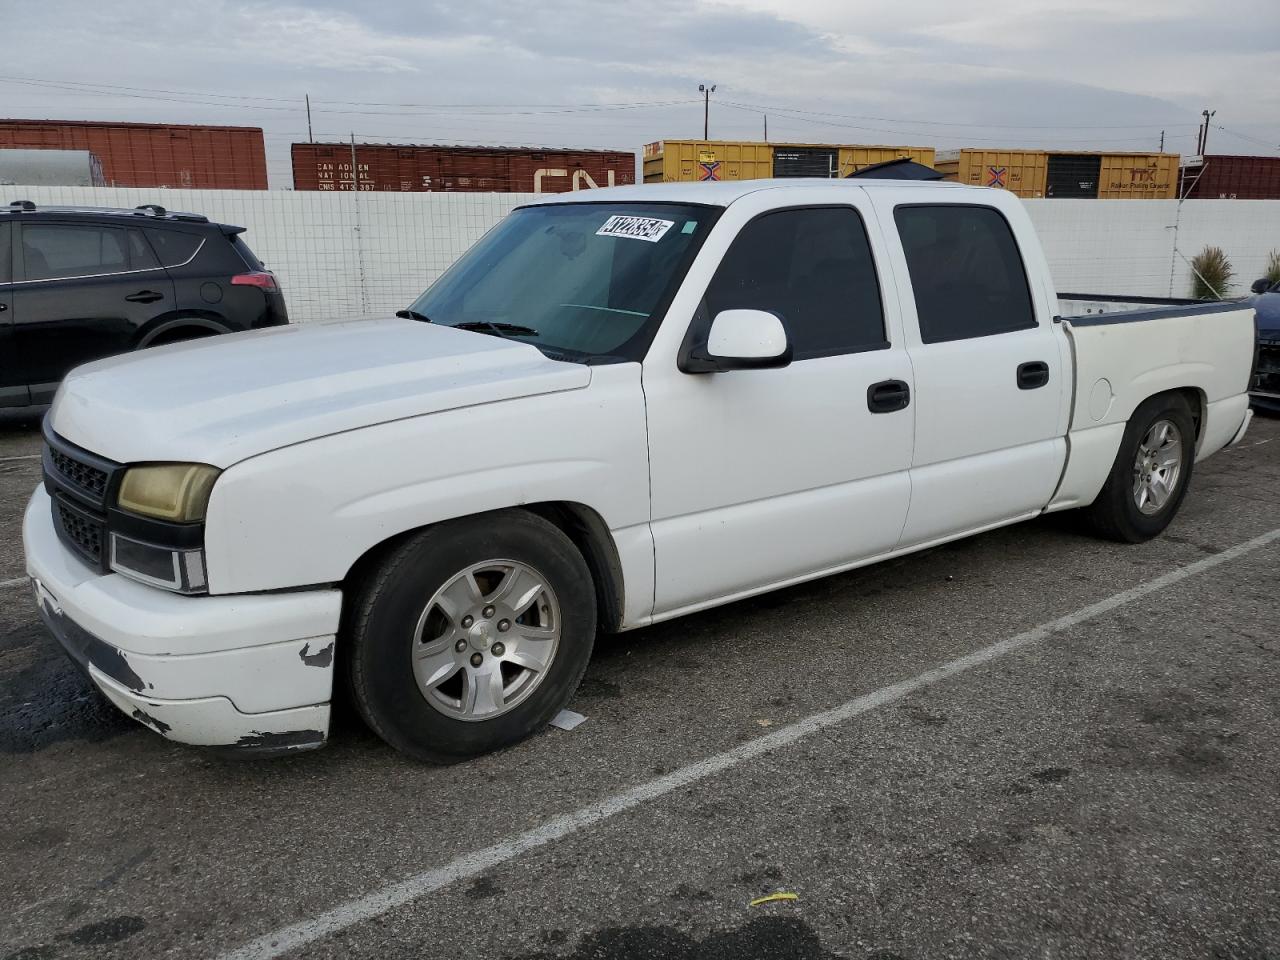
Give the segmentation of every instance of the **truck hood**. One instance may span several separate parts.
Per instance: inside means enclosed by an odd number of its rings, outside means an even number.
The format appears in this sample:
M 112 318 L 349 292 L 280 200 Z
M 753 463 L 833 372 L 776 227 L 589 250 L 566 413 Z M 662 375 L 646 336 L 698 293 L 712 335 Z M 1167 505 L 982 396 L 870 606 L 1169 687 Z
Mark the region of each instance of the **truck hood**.
M 398 318 L 292 325 L 155 348 L 74 369 L 61 386 L 50 414 L 53 431 L 76 445 L 118 462 L 169 460 L 207 463 L 224 468 L 248 457 L 301 441 L 379 423 L 473 405 L 586 387 L 591 378 L 588 366 L 549 359 L 533 346 L 482 334 Z

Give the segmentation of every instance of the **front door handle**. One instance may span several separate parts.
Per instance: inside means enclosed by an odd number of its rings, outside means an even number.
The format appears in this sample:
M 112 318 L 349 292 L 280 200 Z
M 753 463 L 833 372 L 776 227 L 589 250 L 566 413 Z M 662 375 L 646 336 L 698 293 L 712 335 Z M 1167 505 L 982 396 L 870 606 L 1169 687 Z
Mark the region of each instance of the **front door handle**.
M 140 303 L 151 303 L 163 299 L 164 295 L 161 293 L 149 290 L 144 290 L 125 297 L 125 301 Z
M 0 301 L 0 312 L 8 311 L 8 305 Z
M 1050 374 L 1048 363 L 1041 361 L 1031 361 L 1020 364 L 1017 368 L 1016 378 L 1018 388 L 1024 390 L 1034 389 L 1045 386 L 1049 381 Z
M 910 399 L 910 388 L 906 382 L 899 380 L 888 380 L 871 385 L 867 391 L 867 399 L 868 409 L 873 413 L 889 413 L 903 409 L 909 405 Z

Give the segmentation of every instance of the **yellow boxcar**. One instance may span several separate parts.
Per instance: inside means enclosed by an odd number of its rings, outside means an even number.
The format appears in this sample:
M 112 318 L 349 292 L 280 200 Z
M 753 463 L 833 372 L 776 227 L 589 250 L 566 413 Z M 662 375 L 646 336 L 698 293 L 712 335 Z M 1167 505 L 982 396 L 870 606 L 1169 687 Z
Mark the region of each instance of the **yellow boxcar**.
M 643 178 L 645 183 L 714 180 L 742 180 L 771 177 L 773 165 L 773 145 L 764 143 L 747 142 L 685 140 L 666 140 L 648 144 L 643 149 Z
M 1007 189 L 1024 198 L 1166 199 L 1176 197 L 1179 157 L 1175 154 L 1143 153 L 1107 153 L 1082 151 L 988 150 L 967 148 L 939 152 L 934 166 L 950 180 L 972 185 Z
M 959 150 L 939 151 L 934 165 L 947 179 L 970 185 L 1006 189 L 1023 198 L 1036 198 L 1045 196 L 1048 154 L 1043 151 L 1021 150 L 993 150 L 964 148 Z
M 643 178 L 646 183 L 678 181 L 721 180 L 739 180 L 801 175 L 822 175 L 827 172 L 843 177 L 872 164 L 905 157 L 930 166 L 934 165 L 935 151 L 929 147 L 680 140 L 666 140 L 646 144 L 643 150 Z
M 1103 199 L 1171 199 L 1176 197 L 1180 155 L 1153 153 L 1149 154 L 1102 154 L 1098 196 Z

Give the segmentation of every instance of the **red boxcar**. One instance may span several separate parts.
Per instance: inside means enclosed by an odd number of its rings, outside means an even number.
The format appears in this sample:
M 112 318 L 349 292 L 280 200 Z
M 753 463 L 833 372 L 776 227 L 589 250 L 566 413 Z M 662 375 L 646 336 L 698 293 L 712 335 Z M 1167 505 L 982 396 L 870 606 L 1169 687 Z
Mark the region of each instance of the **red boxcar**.
M 1233 155 L 1207 155 L 1201 158 L 1194 158 L 1182 167 L 1180 196 L 1197 199 L 1280 199 L 1280 157 Z
M 556 193 L 635 182 L 635 154 L 621 151 L 425 145 L 355 144 L 354 154 L 350 143 L 294 143 L 291 151 L 295 190 L 352 190 L 355 183 L 361 191 L 430 192 L 517 192 Z
M 266 190 L 267 180 L 264 139 L 262 128 L 195 125 L 0 119 L 0 147 L 36 149 L 89 150 L 101 160 L 105 182 L 107 186 Z

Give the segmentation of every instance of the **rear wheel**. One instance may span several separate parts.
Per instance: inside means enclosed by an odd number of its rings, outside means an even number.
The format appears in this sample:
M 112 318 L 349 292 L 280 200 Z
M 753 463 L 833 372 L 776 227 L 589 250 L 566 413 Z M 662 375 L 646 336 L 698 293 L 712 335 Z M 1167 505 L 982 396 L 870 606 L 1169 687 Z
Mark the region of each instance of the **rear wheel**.
M 589 570 L 573 543 L 554 524 L 521 510 L 438 524 L 419 533 L 398 547 L 366 578 L 354 597 L 349 633 L 349 683 L 358 709 L 370 727 L 392 746 L 414 757 L 440 763 L 454 762 L 518 742 L 545 726 L 570 699 L 589 662 L 596 626 L 595 595 Z
M 1101 493 L 1085 513 L 1094 529 L 1103 536 L 1123 542 L 1136 543 L 1148 540 L 1162 532 L 1177 513 L 1190 482 L 1195 452 L 1195 427 L 1189 404 L 1180 395 L 1168 394 L 1151 398 L 1140 405 L 1129 420 L 1115 462 Z

